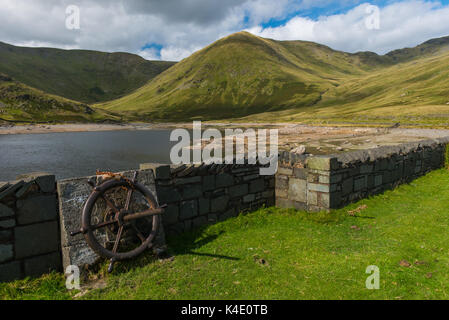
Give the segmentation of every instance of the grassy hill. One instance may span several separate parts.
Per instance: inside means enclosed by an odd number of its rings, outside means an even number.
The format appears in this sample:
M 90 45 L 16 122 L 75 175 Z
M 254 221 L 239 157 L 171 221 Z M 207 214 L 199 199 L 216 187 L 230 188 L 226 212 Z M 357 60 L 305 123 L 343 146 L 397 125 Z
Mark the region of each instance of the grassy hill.
M 283 110 L 287 108 L 313 105 L 319 101 L 324 93 L 338 85 L 346 78 L 363 75 L 377 67 L 376 63 L 366 63 L 360 56 L 333 50 L 325 46 L 309 42 L 295 41 L 283 42 L 260 38 L 245 32 L 239 32 L 218 41 L 191 56 L 162 73 L 147 84 L 129 95 L 117 100 L 99 105 L 115 112 L 122 112 L 131 117 L 145 115 L 147 120 L 162 119 L 182 120 L 191 118 L 214 119 L 236 117 L 267 111 Z
M 91 122 L 108 120 L 119 120 L 120 118 L 116 115 L 96 108 L 94 109 L 85 104 L 56 96 L 51 95 L 23 84 L 4 74 L 0 74 L 0 122 L 7 122 L 11 121 L 18 122 L 49 122 L 53 121 L 58 122 L 66 121 L 81 122 Z
M 397 50 L 382 56 L 371 52 L 361 52 L 353 54 L 337 51 L 323 45 L 302 41 L 277 41 L 258 37 L 246 32 L 240 32 L 224 38 L 195 53 L 159 75 L 131 94 L 116 100 L 100 104 L 101 108 L 122 113 L 131 118 L 143 118 L 149 120 L 171 120 L 178 121 L 192 119 L 214 120 L 227 118 L 235 120 L 244 117 L 244 121 L 255 119 L 266 121 L 274 119 L 285 121 L 300 121 L 304 118 L 317 119 L 317 114 L 321 113 L 321 118 L 348 119 L 355 115 L 373 116 L 373 112 L 382 115 L 384 107 L 445 105 L 449 100 L 447 93 L 449 56 L 449 37 L 430 40 L 416 47 Z M 396 108 L 389 113 L 394 114 L 401 111 Z
M 0 72 L 6 74 L 27 85 L 49 93 L 85 103 L 91 103 L 115 99 L 131 92 L 145 84 L 151 79 L 174 64 L 173 62 L 155 61 L 147 61 L 139 56 L 127 53 L 110 53 L 82 50 L 66 50 L 46 48 L 34 48 L 18 47 L 0 42 Z
M 400 122 L 405 125 L 449 126 L 449 51 L 424 57 L 371 71 L 363 76 L 345 79 L 339 86 L 331 89 L 324 94 L 319 102 L 312 106 L 272 113 L 263 113 L 240 119 L 234 121 L 268 121 L 274 118 L 280 121 L 296 121 L 312 123 L 336 124 L 340 123 L 347 124 L 361 123 L 374 124 L 378 123 L 385 124 Z
M 0 71 L 16 79 L 23 90 L 34 90 L 48 99 L 44 92 L 65 97 L 71 100 L 93 105 L 92 110 L 107 110 L 115 120 L 118 113 L 124 120 L 155 121 L 187 121 L 192 119 L 242 121 L 288 121 L 331 124 L 376 123 L 387 123 L 420 124 L 449 126 L 449 37 L 430 40 L 416 47 L 401 49 L 382 55 L 371 52 L 348 53 L 334 50 L 326 46 L 306 41 L 277 41 L 258 37 L 246 32 L 239 32 L 219 40 L 178 63 L 147 61 L 138 56 L 124 53 L 108 53 L 80 50 L 65 50 L 42 48 L 21 48 L 0 43 Z M 31 119 L 36 113 L 11 113 Z M 108 113 L 101 112 L 103 117 L 108 117 Z M 18 105 L 15 97 L 13 105 Z

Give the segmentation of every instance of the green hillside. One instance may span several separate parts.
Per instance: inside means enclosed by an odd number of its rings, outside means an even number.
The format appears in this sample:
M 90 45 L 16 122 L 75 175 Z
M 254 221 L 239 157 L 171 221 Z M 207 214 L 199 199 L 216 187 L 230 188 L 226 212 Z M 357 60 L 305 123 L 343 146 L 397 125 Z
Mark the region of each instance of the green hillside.
M 381 56 L 372 52 L 344 53 L 316 43 L 304 41 L 277 41 L 258 37 L 246 32 L 239 32 L 219 40 L 178 63 L 149 61 L 135 55 L 123 53 L 106 53 L 91 51 L 16 47 L 0 43 L 0 72 L 14 78 L 17 94 L 11 99 L 11 85 L 1 84 L 3 101 L 9 101 L 9 119 L 58 119 L 60 113 L 52 114 L 48 101 L 57 100 L 75 106 L 87 106 L 99 113 L 97 118 L 105 118 L 146 121 L 188 121 L 192 119 L 243 121 L 289 121 L 313 123 L 388 123 L 400 121 L 411 124 L 427 123 L 449 127 L 449 37 L 433 39 L 413 48 L 398 49 Z M 24 112 L 20 91 L 32 91 L 38 99 Z M 83 108 L 74 107 L 71 112 L 78 112 L 81 119 L 92 119 L 91 115 L 83 113 Z M 42 108 L 49 111 L 44 114 L 34 112 Z M 47 93 L 67 98 L 50 97 Z
M 336 51 L 324 46 L 308 42 L 293 41 L 289 42 L 282 42 L 260 38 L 245 32 L 240 32 L 220 40 L 187 58 L 161 74 L 144 86 L 126 97 L 100 105 L 107 109 L 132 115 L 146 115 L 147 119 L 173 119 L 178 120 L 197 117 L 204 119 L 212 119 L 242 116 L 265 111 L 283 110 L 292 106 L 298 107 L 312 105 L 318 102 L 323 94 L 349 76 L 363 75 L 374 67 L 364 63 L 358 56 Z
M 449 126 L 449 52 L 444 52 L 437 55 L 433 55 L 375 70 L 363 76 L 345 79 L 339 86 L 328 90 L 317 104 L 303 108 L 286 110 L 274 113 L 263 113 L 240 119 L 242 121 L 268 121 L 274 118 L 280 121 L 296 121 L 314 123 L 328 123 L 332 124 L 345 123 L 351 124 L 360 123 L 394 123 L 399 122 L 410 125 Z
M 362 115 L 375 118 L 377 113 L 382 116 L 385 110 L 378 112 L 378 108 L 396 107 L 388 112 L 392 117 L 401 112 L 399 106 L 444 106 L 438 110 L 449 117 L 448 96 L 449 37 L 430 40 L 417 47 L 397 50 L 381 56 L 371 52 L 347 53 L 333 50 L 328 47 L 311 42 L 299 41 L 277 41 L 258 37 L 245 32 L 240 32 L 222 39 L 195 53 L 159 75 L 138 90 L 122 98 L 97 105 L 108 110 L 125 114 L 129 118 L 142 118 L 146 120 L 169 120 L 178 121 L 192 119 L 214 120 L 219 119 L 238 119 L 243 117 L 244 122 L 255 119 L 267 121 L 300 121 L 307 119 L 349 118 Z M 425 107 L 416 109 L 418 114 L 426 111 Z
M 49 93 L 85 103 L 91 103 L 105 101 L 118 98 L 131 92 L 145 84 L 151 79 L 174 64 L 173 62 L 155 61 L 147 61 L 139 56 L 127 53 L 110 53 L 82 50 L 66 50 L 46 48 L 34 48 L 18 47 L 0 42 L 0 72 L 6 74 L 27 85 Z
M 52 122 L 50 121 L 59 122 L 67 121 L 80 122 L 87 122 L 102 121 L 106 119 L 113 120 L 119 120 L 120 118 L 112 113 L 97 109 L 94 109 L 85 104 L 48 94 L 20 83 L 8 76 L 0 73 L 0 122 L 12 121 L 17 122 Z

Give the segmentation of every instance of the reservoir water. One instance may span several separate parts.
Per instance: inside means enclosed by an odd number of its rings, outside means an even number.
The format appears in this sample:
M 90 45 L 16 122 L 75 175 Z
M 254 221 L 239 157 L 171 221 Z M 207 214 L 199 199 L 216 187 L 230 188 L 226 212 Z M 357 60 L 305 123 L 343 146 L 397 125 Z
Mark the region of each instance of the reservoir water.
M 0 135 L 0 181 L 16 180 L 17 175 L 33 172 L 47 172 L 56 175 L 57 179 L 94 175 L 97 169 L 105 171 L 119 171 L 139 168 L 139 164 L 148 162 L 161 163 L 170 163 L 170 149 L 177 142 L 170 142 L 170 130 L 148 130 L 136 131 L 75 132 L 32 134 Z

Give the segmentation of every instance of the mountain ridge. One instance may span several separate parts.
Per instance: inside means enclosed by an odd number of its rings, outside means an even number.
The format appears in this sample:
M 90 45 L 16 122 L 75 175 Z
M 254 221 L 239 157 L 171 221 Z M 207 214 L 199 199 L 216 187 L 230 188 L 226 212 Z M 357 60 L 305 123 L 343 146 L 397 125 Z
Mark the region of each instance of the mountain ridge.
M 150 121 L 155 120 L 170 119 L 178 121 L 199 118 L 206 120 L 231 118 L 266 112 L 314 106 L 320 103 L 328 92 L 335 91 L 345 83 L 391 67 L 432 56 L 446 45 L 447 39 L 432 39 L 412 50 L 408 48 L 393 51 L 385 55 L 368 52 L 347 53 L 333 49 L 327 46 L 307 41 L 280 41 L 258 37 L 247 32 L 239 32 L 218 40 L 193 54 L 157 76 L 142 87 L 127 96 L 97 105 L 110 111 L 121 112 L 131 117 L 144 117 Z
M 91 50 L 81 50 L 77 49 L 69 50 L 49 48 L 34 48 L 14 46 L 0 41 L 0 71 L 31 87 L 56 95 L 85 103 L 93 103 L 115 99 L 132 92 L 161 72 L 172 66 L 175 62 L 155 61 L 149 61 L 137 55 L 123 52 L 110 53 Z

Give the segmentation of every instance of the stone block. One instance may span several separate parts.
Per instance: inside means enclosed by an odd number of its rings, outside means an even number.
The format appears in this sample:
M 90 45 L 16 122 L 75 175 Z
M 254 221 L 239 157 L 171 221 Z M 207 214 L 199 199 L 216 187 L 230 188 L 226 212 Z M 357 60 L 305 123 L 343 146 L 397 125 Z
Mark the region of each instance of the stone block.
M 0 231 L 0 243 L 4 243 L 8 242 L 13 239 L 12 238 L 13 234 L 12 229 L 8 230 L 4 230 Z
M 262 193 L 262 197 L 265 198 L 273 198 L 275 194 L 273 189 L 269 190 L 267 190 L 263 192 Z
M 209 191 L 214 189 L 215 187 L 215 176 L 210 175 L 212 176 L 207 176 L 203 177 L 203 191 Z
M 12 185 L 9 185 L 4 191 L 0 192 L 0 200 L 12 195 L 13 194 L 25 184 L 26 183 L 22 180 Z
M 64 271 L 69 265 L 75 265 L 79 267 L 86 265 L 91 265 L 95 263 L 100 260 L 100 257 L 88 246 L 84 243 L 80 243 L 65 247 L 62 248 L 62 259 Z
M 329 193 L 320 193 L 318 199 L 318 206 L 325 208 L 330 208 L 331 206 L 331 201 L 330 197 L 331 197 Z
M 308 183 L 307 188 L 307 189 L 312 191 L 328 193 L 332 190 L 330 190 L 330 185 L 328 184 L 322 184 L 312 183 Z
M 57 200 L 55 195 L 47 195 L 43 196 L 38 196 L 32 197 L 22 200 L 17 200 L 17 220 L 19 225 L 29 224 L 39 222 L 51 220 L 55 220 L 57 217 Z
M 171 225 L 177 223 L 179 220 L 179 207 L 176 205 L 168 205 L 162 217 L 163 224 L 166 225 Z
M 10 208 L 5 205 L 0 203 L 0 218 L 10 217 L 14 216 L 14 211 Z
M 184 223 L 182 222 L 178 222 L 180 223 L 177 223 L 168 227 L 167 228 L 166 230 L 167 234 L 172 235 L 178 235 L 184 232 Z
M 337 158 L 326 156 L 313 156 L 308 158 L 307 158 L 306 162 L 307 168 L 311 169 L 327 171 L 333 170 L 338 168 L 338 163 Z
M 25 183 L 15 194 L 16 198 L 20 198 L 26 195 L 27 195 L 28 191 L 33 189 L 33 185 L 36 190 L 38 189 L 37 184 L 33 181 Z
M 216 188 L 228 187 L 234 184 L 234 179 L 232 175 L 225 173 L 221 173 L 223 174 L 218 174 L 216 177 Z
M 46 193 L 50 193 L 55 191 L 56 187 L 55 175 L 43 175 L 36 177 L 36 179 L 35 180 L 41 191 Z
M 374 179 L 374 183 L 375 187 L 377 187 L 381 185 L 382 185 L 383 181 L 383 175 L 376 175 Z
M 218 220 L 218 216 L 215 214 L 209 214 L 207 217 L 208 223 L 212 224 L 217 222 Z
M 15 232 L 15 240 L 16 258 L 23 258 L 47 253 L 57 251 L 59 247 L 58 226 L 56 221 L 42 223 L 26 226 L 16 227 Z
M 354 191 L 356 191 L 356 192 L 367 188 L 367 181 L 366 176 L 361 176 L 363 177 L 356 178 L 354 181 Z
M 294 175 L 294 177 L 300 179 L 306 180 L 307 178 L 307 169 L 303 168 L 295 168 L 293 169 Z
M 208 224 L 208 220 L 206 216 L 200 216 L 193 219 L 192 223 L 192 227 L 195 228 L 197 228 Z
M 288 188 L 284 189 L 275 189 L 275 196 L 278 197 L 284 198 L 288 198 Z
M 189 184 L 200 183 L 201 181 L 201 177 L 199 176 L 194 176 L 192 177 L 186 177 L 178 178 L 174 179 L 174 184 L 178 186 L 185 185 L 185 184 Z
M 0 282 L 7 282 L 15 280 L 22 278 L 21 268 L 21 264 L 17 261 L 13 261 L 5 264 L 0 264 Z
M 319 181 L 319 177 L 320 175 L 316 173 L 309 172 L 307 176 L 307 182 L 312 183 L 318 183 Z
M 288 177 L 284 175 L 281 175 L 277 174 L 275 180 L 276 178 L 275 183 L 277 189 L 288 189 L 288 182 L 289 178 Z
M 319 178 L 318 182 L 324 184 L 337 183 L 341 182 L 343 176 L 341 175 L 343 174 L 339 174 L 335 175 L 320 175 Z
M 11 184 L 7 182 L 0 182 L 0 193 L 7 189 L 11 186 Z
M 235 208 L 231 208 L 227 210 L 226 211 L 219 215 L 219 220 L 222 221 L 236 216 L 237 214 Z
M 192 220 L 187 220 L 183 222 L 184 226 L 184 232 L 187 232 L 191 230 L 192 228 Z
M 180 208 L 179 219 L 184 220 L 192 218 L 198 215 L 198 204 L 196 200 L 192 200 L 190 201 L 186 201 L 181 203 Z
M 59 252 L 55 252 L 49 254 L 27 259 L 24 262 L 24 268 L 25 276 L 29 276 L 33 277 L 42 275 L 48 273 L 52 271 L 57 271 L 61 270 L 61 257 Z
M 265 182 L 263 178 L 262 178 L 255 180 L 251 181 L 250 185 L 249 190 L 250 193 L 254 193 L 263 191 L 265 188 Z
M 243 181 L 246 181 L 244 182 L 254 180 L 260 177 L 260 175 L 258 174 L 251 174 L 253 175 L 249 175 L 243 176 Z
M 291 168 L 283 167 L 279 166 L 278 169 L 277 173 L 281 175 L 284 175 L 289 176 L 293 175 L 293 169 Z
M 222 212 L 227 209 L 227 206 L 229 201 L 229 197 L 230 196 L 224 195 L 211 200 L 211 212 L 214 213 L 218 212 Z
M 291 200 L 301 202 L 306 202 L 307 200 L 306 196 L 307 192 L 307 183 L 305 180 L 294 178 L 290 178 L 289 181 L 288 198 Z
M 249 203 L 255 201 L 255 194 L 249 194 L 243 197 L 243 202 L 245 203 Z
M 275 203 L 276 207 L 283 208 L 292 208 L 298 210 L 307 210 L 307 204 L 304 202 L 293 201 L 293 200 L 277 198 Z
M 360 170 L 360 174 L 367 174 L 373 172 L 373 170 L 374 166 L 371 164 L 363 164 L 362 166 L 361 164 Z
M 13 251 L 13 245 L 11 244 L 0 244 L 0 263 L 13 259 L 14 254 Z
M 244 196 L 244 195 L 248 194 L 248 184 L 240 184 L 242 185 L 238 185 L 230 187 L 229 186 L 228 193 L 231 198 L 235 198 Z
M 384 159 L 380 159 L 375 162 L 374 167 L 374 171 L 378 172 L 379 171 L 384 171 L 388 169 L 389 164 L 389 160 L 385 158 Z
M 171 175 L 170 165 L 165 164 L 153 163 L 146 163 L 144 164 L 140 164 L 140 169 L 143 170 L 153 170 L 155 178 L 159 180 L 165 180 L 170 179 Z
M 307 204 L 310 205 L 314 205 L 314 206 L 318 205 L 318 193 L 312 191 L 308 191 L 310 192 L 307 192 Z
M 182 192 L 182 198 L 183 200 L 187 200 L 196 198 L 200 197 L 203 193 L 202 186 L 197 184 L 193 185 L 190 185 L 183 187 Z
M 200 198 L 199 201 L 199 214 L 202 215 L 208 214 L 210 211 L 210 199 L 206 198 Z
M 159 201 L 160 204 L 167 204 L 177 202 L 181 200 L 182 198 L 181 194 L 179 192 L 176 188 L 172 187 L 162 186 L 158 186 L 157 189 L 157 194 Z
M 14 227 L 16 225 L 16 221 L 13 219 L 7 219 L 9 220 L 4 220 L 0 221 L 0 228 L 2 228 L 6 229 Z

